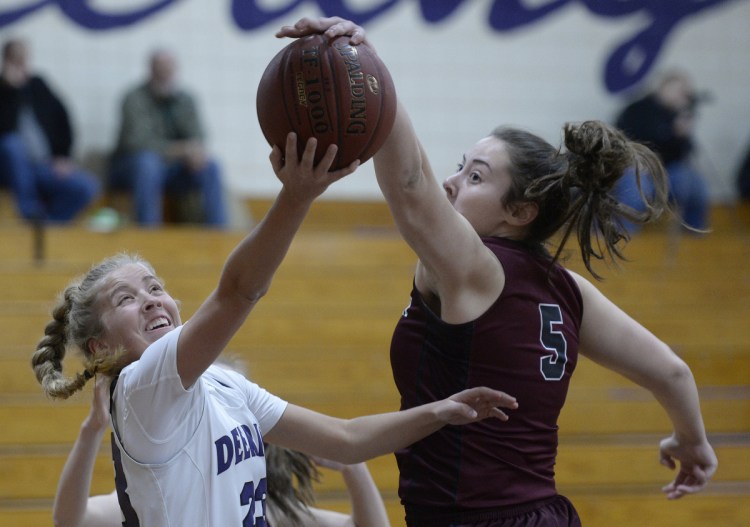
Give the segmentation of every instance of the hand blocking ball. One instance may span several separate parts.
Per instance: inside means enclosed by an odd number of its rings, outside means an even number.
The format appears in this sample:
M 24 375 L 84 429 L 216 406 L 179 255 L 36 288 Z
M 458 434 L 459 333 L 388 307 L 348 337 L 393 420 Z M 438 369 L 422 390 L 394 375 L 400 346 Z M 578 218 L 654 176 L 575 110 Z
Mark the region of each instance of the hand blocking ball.
M 300 155 L 308 139 L 315 136 L 318 140 L 315 161 L 316 165 L 331 143 L 340 147 L 331 170 L 342 169 L 358 158 L 362 164 L 372 157 L 383 144 L 390 132 L 395 118 L 397 100 L 393 83 L 388 70 L 372 49 L 365 44 L 351 45 L 348 37 L 344 36 L 329 40 L 319 33 L 295 40 L 284 48 L 271 60 L 260 81 L 256 100 L 259 123 L 266 140 L 284 150 L 288 133 L 293 130 L 298 136 L 298 151 Z

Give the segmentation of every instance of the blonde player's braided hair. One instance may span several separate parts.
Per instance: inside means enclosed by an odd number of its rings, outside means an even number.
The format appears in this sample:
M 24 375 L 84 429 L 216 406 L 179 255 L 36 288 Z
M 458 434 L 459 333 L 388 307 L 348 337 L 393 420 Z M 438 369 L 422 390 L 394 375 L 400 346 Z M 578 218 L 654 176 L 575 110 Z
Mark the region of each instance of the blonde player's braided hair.
M 38 381 L 47 395 L 53 398 L 67 398 L 83 387 L 87 381 L 97 373 L 112 375 L 118 372 L 120 367 L 119 360 L 122 350 L 117 350 L 94 357 L 88 345 L 89 341 L 100 337 L 104 329 L 95 306 L 96 299 L 104 279 L 112 272 L 125 265 L 134 263 L 144 265 L 153 273 L 151 265 L 138 256 L 122 253 L 107 259 L 90 269 L 86 275 L 73 281 L 66 288 L 52 311 L 53 320 L 48 323 L 31 359 L 31 365 Z M 65 375 L 62 370 L 62 365 L 69 343 L 74 345 L 83 353 L 85 370 L 71 378 Z

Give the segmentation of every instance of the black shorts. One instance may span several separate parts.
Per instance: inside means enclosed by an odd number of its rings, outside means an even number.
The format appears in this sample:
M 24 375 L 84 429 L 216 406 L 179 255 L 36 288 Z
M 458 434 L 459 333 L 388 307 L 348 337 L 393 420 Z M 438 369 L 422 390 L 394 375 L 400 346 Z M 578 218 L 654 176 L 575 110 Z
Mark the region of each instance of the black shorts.
M 520 505 L 480 511 L 461 513 L 453 515 L 410 514 L 407 506 L 406 523 L 408 527 L 581 527 L 581 521 L 572 503 L 565 497 L 560 494 L 551 498 L 525 503 Z

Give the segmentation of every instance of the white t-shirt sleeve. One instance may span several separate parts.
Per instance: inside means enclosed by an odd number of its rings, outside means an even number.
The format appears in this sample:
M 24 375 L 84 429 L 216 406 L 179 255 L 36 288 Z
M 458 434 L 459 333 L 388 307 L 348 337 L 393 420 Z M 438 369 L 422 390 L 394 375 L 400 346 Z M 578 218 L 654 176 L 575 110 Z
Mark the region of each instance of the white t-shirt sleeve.
M 248 405 L 251 410 L 258 420 L 262 433 L 265 434 L 273 428 L 282 416 L 287 406 L 287 402 L 272 394 L 252 382 L 247 381 L 253 388 L 248 398 Z
M 254 415 L 260 425 L 261 433 L 265 434 L 274 427 L 283 414 L 288 404 L 284 399 L 272 394 L 263 388 L 249 380 L 241 374 L 237 372 L 222 366 L 212 366 L 211 371 L 218 378 L 224 377 L 226 382 L 235 386 L 241 390 L 244 395 L 246 405 Z

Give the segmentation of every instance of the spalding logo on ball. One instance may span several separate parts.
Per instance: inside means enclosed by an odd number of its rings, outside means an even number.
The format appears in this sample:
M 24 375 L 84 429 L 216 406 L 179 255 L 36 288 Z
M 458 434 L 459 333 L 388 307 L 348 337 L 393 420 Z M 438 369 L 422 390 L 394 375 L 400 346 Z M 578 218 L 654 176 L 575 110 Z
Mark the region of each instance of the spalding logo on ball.
M 329 40 L 319 33 L 298 39 L 285 47 L 271 60 L 260 81 L 256 100 L 259 123 L 268 144 L 279 146 L 283 152 L 288 133 L 294 131 L 298 138 L 298 151 L 300 155 L 308 138 L 315 136 L 318 140 L 315 163 L 319 161 L 329 144 L 336 144 L 339 148 L 332 169 L 343 168 L 358 158 L 362 164 L 372 157 L 383 144 L 391 131 L 395 117 L 397 101 L 394 86 L 388 70 L 372 49 L 365 44 L 351 45 L 347 36 L 339 37 Z

